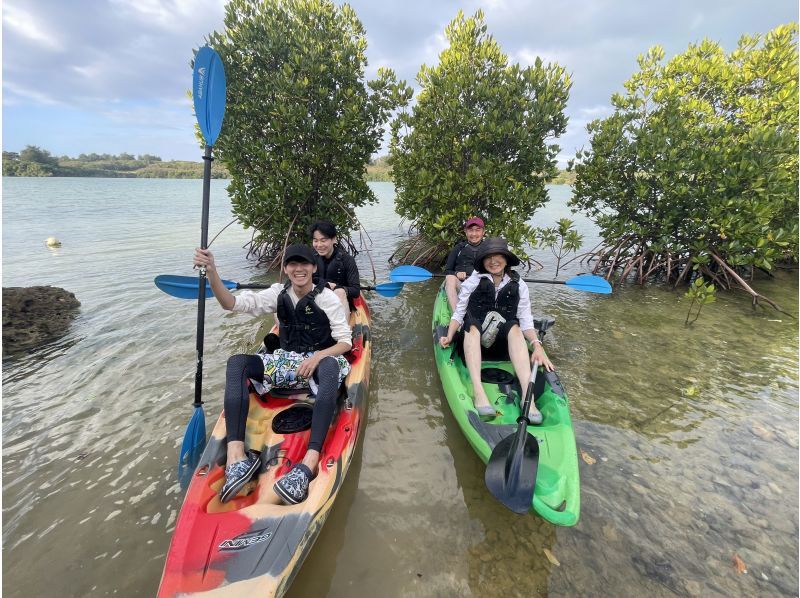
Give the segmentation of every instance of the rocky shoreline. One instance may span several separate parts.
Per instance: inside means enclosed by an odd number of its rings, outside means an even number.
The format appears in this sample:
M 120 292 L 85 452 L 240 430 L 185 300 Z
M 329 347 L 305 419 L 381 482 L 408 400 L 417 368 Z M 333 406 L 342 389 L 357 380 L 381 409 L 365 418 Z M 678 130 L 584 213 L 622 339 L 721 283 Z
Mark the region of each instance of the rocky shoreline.
M 4 357 L 31 350 L 61 337 L 69 330 L 70 325 L 79 311 L 80 303 L 73 293 L 57 287 L 47 286 L 35 286 L 31 287 L 4 287 L 2 298 L 2 340 Z

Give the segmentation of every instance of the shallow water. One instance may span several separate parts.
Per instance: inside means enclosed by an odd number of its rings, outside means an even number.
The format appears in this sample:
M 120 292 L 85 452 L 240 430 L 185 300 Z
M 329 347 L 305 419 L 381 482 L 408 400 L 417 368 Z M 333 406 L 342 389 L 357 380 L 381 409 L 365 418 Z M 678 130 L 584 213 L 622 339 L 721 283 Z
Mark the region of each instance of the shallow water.
M 771 310 L 753 311 L 744 295 L 726 295 L 705 309 L 694 327 L 684 328 L 687 303 L 676 290 L 626 285 L 609 298 L 544 284 L 531 285 L 534 312 L 555 315 L 558 323 L 545 342 L 570 396 L 578 446 L 596 463 L 581 462 L 582 515 L 576 528 L 556 528 L 533 516 L 516 516 L 493 500 L 483 486 L 483 469 L 450 416 L 431 353 L 430 319 L 437 281 L 407 285 L 398 298 L 372 297 L 374 351 L 367 424 L 359 452 L 327 524 L 290 591 L 290 596 L 610 595 L 796 595 L 798 583 L 798 446 L 797 321 Z M 33 354 L 3 362 L 3 593 L 9 596 L 154 595 L 182 495 L 176 476 L 177 449 L 192 411 L 195 305 L 162 295 L 151 283 L 157 273 L 190 274 L 191 251 L 199 239 L 200 182 L 85 179 L 3 179 L 3 286 L 54 284 L 74 292 L 83 306 L 67 337 Z M 255 344 L 258 319 L 227 314 L 211 304 L 206 317 L 204 392 L 209 427 L 220 409 L 226 356 Z M 371 236 L 378 282 L 386 280 L 387 260 L 400 237 L 391 184 L 374 184 L 382 203 L 358 212 Z M 243 282 L 269 279 L 244 260 L 247 233 L 233 225 L 213 245 L 223 277 Z M 757 285 L 791 313 L 797 313 L 797 275 L 793 273 Z M 212 235 L 231 219 L 223 181 L 212 181 Z M 553 187 L 551 205 L 535 216 L 543 226 L 567 215 L 568 187 Z M 573 216 L 591 247 L 597 234 L 589 221 Z M 60 250 L 46 250 L 42 241 L 53 234 L 64 242 Z M 552 260 L 538 252 L 547 269 L 536 277 L 553 276 Z M 372 268 L 363 254 L 358 259 L 365 281 Z M 748 566 L 746 575 L 735 572 L 734 553 Z M 577 260 L 559 278 L 582 271 Z

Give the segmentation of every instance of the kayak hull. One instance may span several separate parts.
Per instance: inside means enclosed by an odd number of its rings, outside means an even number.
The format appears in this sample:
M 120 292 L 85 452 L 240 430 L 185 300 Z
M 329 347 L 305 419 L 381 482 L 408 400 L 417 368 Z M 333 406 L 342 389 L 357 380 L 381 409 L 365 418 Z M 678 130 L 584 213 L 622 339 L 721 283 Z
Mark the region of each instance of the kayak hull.
M 443 350 L 437 341 L 445 332 L 452 315 L 443 286 L 434 303 L 433 322 L 434 354 L 438 372 L 448 404 L 463 434 L 484 463 L 488 461 L 495 446 L 504 438 L 515 433 L 520 412 L 520 399 L 525 396 L 515 376 L 512 364 L 508 361 L 483 361 L 482 366 L 482 384 L 490 400 L 502 415 L 487 421 L 482 421 L 473 405 L 473 389 L 466 366 L 453 346 Z M 580 486 L 576 444 L 569 409 L 569 399 L 556 373 L 540 370 L 534 385 L 535 402 L 543 417 L 542 425 L 528 425 L 527 430 L 539 442 L 539 457 L 535 489 L 530 509 L 554 525 L 575 526 L 580 516 Z
M 362 298 L 357 298 L 351 317 L 354 335 L 353 349 L 348 355 L 351 365 L 335 417 L 322 448 L 319 471 L 310 485 L 308 499 L 297 505 L 280 505 L 272 489 L 273 483 L 304 457 L 311 430 L 277 433 L 273 424 L 287 415 L 287 410 L 309 410 L 309 394 L 304 390 L 288 396 L 269 393 L 262 397 L 251 391 L 245 442 L 248 448 L 261 451 L 261 467 L 256 478 L 228 503 L 220 503 L 218 493 L 223 483 L 226 448 L 226 429 L 223 412 L 217 422 L 189 485 L 174 531 L 158 593 L 160 597 L 196 595 L 211 596 L 281 596 L 288 588 L 322 528 L 350 466 L 365 417 L 371 353 L 369 310 Z

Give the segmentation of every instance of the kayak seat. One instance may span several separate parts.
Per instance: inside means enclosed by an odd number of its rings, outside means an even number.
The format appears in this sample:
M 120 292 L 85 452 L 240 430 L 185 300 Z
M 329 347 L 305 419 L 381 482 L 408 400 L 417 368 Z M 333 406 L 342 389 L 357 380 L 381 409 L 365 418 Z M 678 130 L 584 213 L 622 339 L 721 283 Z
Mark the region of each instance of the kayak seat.
M 300 400 L 304 403 L 312 405 L 315 401 L 316 397 L 308 387 L 296 388 L 290 388 L 272 387 L 266 394 L 274 397 Z M 344 380 L 340 385 L 337 397 L 337 406 L 341 401 L 342 397 L 346 395 L 346 385 Z
M 266 394 L 276 397 L 285 398 L 292 398 L 297 395 L 308 395 L 308 399 L 313 402 L 313 397 L 311 394 L 311 389 L 307 387 L 297 388 L 286 388 L 272 387 Z

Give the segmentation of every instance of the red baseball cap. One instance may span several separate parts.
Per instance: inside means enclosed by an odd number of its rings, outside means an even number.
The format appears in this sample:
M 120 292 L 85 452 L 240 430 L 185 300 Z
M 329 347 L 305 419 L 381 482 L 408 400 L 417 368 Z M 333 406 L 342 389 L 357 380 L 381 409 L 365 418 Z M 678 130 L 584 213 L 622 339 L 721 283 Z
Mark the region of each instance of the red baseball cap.
M 485 228 L 484 221 L 479 217 L 472 217 L 467 220 L 464 226 L 465 229 L 471 226 L 477 226 L 481 228 L 481 229 Z

